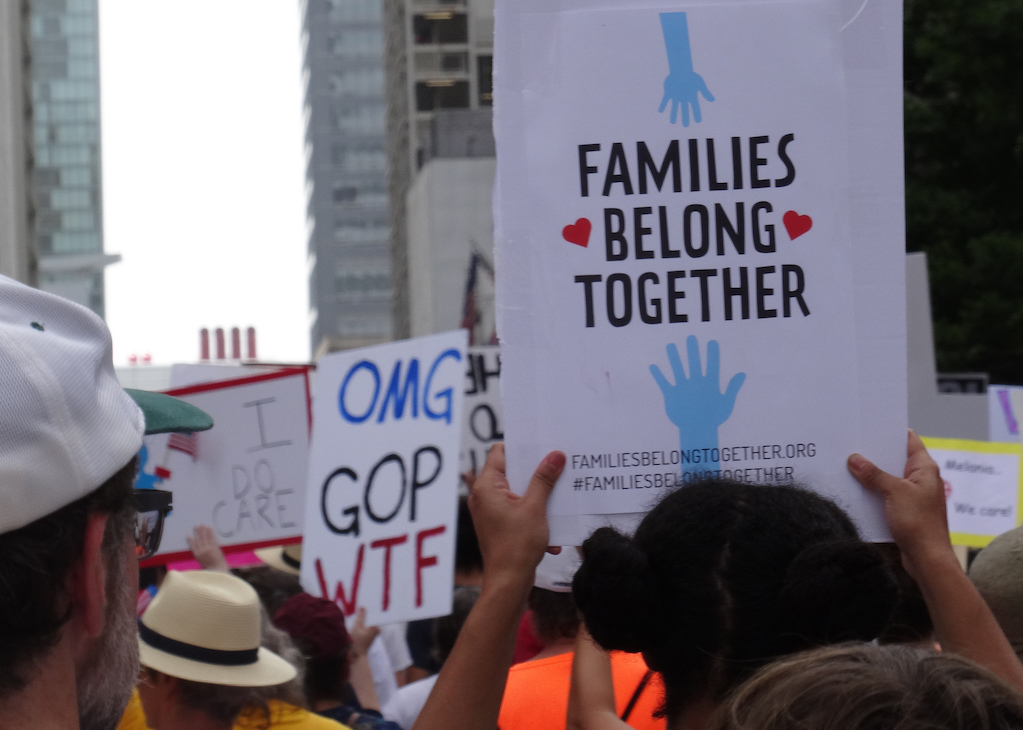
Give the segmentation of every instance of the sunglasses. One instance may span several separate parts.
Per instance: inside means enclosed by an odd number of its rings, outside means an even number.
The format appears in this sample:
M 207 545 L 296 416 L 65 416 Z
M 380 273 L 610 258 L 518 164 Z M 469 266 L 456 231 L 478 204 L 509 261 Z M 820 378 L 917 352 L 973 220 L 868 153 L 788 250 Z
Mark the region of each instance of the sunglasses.
M 134 492 L 137 514 L 135 522 L 135 542 L 137 559 L 141 561 L 153 556 L 157 551 L 161 541 L 165 517 L 172 510 L 172 495 L 171 491 L 152 489 L 135 489 Z

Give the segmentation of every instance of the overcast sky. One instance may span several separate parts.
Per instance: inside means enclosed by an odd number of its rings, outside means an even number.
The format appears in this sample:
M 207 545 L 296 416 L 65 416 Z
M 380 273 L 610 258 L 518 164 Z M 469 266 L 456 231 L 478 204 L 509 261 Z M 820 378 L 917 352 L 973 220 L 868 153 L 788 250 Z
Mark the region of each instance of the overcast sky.
M 105 250 L 124 257 L 106 272 L 106 317 L 113 334 L 115 365 L 126 365 L 131 354 L 151 354 L 154 364 L 197 361 L 199 328 L 256 326 L 260 359 L 295 361 L 309 358 L 299 8 L 296 0 L 99 0 Z

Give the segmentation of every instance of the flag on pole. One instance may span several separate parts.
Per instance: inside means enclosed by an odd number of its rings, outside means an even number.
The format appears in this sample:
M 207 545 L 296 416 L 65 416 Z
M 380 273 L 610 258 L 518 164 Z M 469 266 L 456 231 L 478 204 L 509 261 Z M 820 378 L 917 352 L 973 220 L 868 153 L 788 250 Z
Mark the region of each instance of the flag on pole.
M 465 294 L 461 327 L 468 330 L 468 344 L 471 346 L 475 344 L 475 328 L 479 321 L 479 314 L 477 304 L 477 274 L 480 261 L 480 256 L 474 251 L 470 258 Z
M 198 456 L 198 440 L 196 434 L 192 433 L 172 433 L 167 444 L 167 448 L 189 454 L 194 462 Z

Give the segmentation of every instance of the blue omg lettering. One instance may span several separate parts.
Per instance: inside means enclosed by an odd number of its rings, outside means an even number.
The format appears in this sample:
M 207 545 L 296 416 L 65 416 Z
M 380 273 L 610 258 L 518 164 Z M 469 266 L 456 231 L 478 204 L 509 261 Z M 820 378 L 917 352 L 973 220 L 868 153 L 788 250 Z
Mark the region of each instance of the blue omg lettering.
M 407 405 L 411 418 L 419 418 L 420 407 L 425 416 L 433 420 L 442 420 L 451 425 L 453 390 L 450 386 L 433 394 L 432 389 L 433 380 L 440 364 L 449 358 L 457 362 L 461 362 L 461 353 L 455 349 L 448 349 L 439 354 L 429 368 L 421 392 L 419 387 L 420 371 L 419 358 L 412 357 L 402 378 L 403 360 L 397 360 L 394 364 L 386 390 L 381 401 L 380 395 L 382 382 L 380 371 L 375 362 L 362 360 L 354 364 L 345 375 L 339 390 L 338 403 L 340 414 L 349 423 L 360 424 L 368 420 L 377 412 L 376 423 L 383 423 L 390 409 L 393 420 L 400 420 L 404 417 Z M 372 398 L 360 414 L 361 405 L 353 410 L 346 396 L 350 385 L 359 373 L 364 371 L 372 380 Z

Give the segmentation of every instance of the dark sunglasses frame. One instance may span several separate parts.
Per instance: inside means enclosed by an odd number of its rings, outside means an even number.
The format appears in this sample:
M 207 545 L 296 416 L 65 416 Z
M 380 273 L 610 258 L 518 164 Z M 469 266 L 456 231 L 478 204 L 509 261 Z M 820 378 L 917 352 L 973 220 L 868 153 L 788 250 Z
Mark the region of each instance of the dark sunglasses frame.
M 157 517 L 155 527 L 142 540 L 138 532 L 138 523 L 136 519 L 136 552 L 138 560 L 141 561 L 153 556 L 157 551 L 160 545 L 165 517 L 172 510 L 172 495 L 171 491 L 152 489 L 134 489 L 135 508 L 139 514 L 156 513 Z

